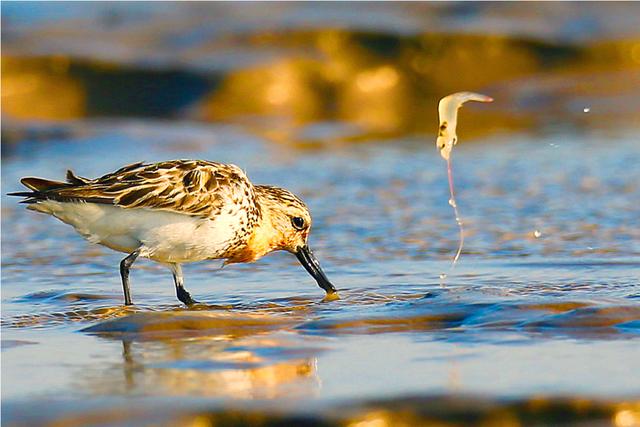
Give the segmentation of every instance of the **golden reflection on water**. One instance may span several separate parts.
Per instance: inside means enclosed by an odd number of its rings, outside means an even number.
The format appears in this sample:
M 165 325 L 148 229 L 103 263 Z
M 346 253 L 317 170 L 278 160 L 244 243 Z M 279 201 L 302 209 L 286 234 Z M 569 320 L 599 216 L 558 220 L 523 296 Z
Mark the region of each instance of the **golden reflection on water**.
M 87 93 L 81 82 L 69 74 L 70 58 L 61 56 L 39 59 L 3 56 L 1 79 L 2 93 L 1 98 L 3 115 L 17 119 L 67 120 L 86 116 Z
M 632 305 L 598 306 L 586 301 L 566 301 L 502 304 L 449 303 L 445 306 L 433 302 L 434 293 L 429 292 L 386 294 L 355 288 L 341 292 L 341 298 L 332 298 L 319 301 L 298 297 L 286 298 L 249 305 L 240 304 L 218 305 L 199 304 L 188 310 L 178 304 L 151 306 L 115 306 L 95 307 L 93 303 L 99 296 L 78 294 L 63 294 L 51 296 L 47 293 L 32 294 L 33 298 L 49 297 L 71 306 L 66 310 L 20 315 L 3 319 L 3 326 L 13 328 L 47 327 L 72 322 L 83 323 L 101 321 L 84 329 L 86 333 L 119 339 L 140 341 L 179 340 L 189 337 L 228 341 L 258 334 L 289 331 L 317 334 L 374 334 L 396 332 L 444 331 L 457 328 L 472 329 L 478 328 L 565 334 L 576 336 L 617 337 L 621 331 L 616 327 L 640 319 L 640 307 Z M 350 314 L 335 318 L 319 315 L 325 306 L 343 310 Z M 501 316 L 494 319 L 492 307 L 499 307 Z M 457 291 L 452 289 L 444 298 L 455 298 Z M 370 312 L 362 309 L 369 306 L 377 309 Z
M 200 106 L 201 115 L 207 120 L 225 120 L 249 116 L 280 117 L 284 119 L 275 130 L 271 121 L 267 127 L 255 126 L 262 135 L 279 142 L 301 139 L 296 132 L 301 125 L 315 121 L 336 120 L 347 122 L 357 126 L 363 134 L 380 136 L 427 130 L 433 128 L 430 118 L 440 95 L 461 87 L 471 89 L 537 71 L 535 53 L 514 43 L 510 50 L 495 47 L 505 44 L 504 39 L 458 36 L 454 39 L 430 35 L 415 39 L 398 41 L 398 50 L 392 57 L 381 55 L 365 47 L 369 36 L 327 30 L 312 34 L 274 34 L 268 42 L 276 44 L 299 43 L 301 47 L 307 44 L 316 47 L 319 58 L 304 56 L 282 58 L 269 63 L 230 73 Z M 484 126 L 473 126 L 474 120 L 468 119 L 470 132 L 486 132 L 487 127 L 519 128 L 529 123 L 525 118 L 510 116 L 504 111 L 483 116 Z M 476 67 L 486 59 L 487 46 L 495 58 L 498 67 Z M 520 56 L 528 58 L 524 63 L 516 59 Z M 472 54 L 465 53 L 470 46 L 475 50 Z
M 559 75 L 572 82 L 597 73 L 625 70 L 638 71 L 638 63 L 632 60 L 632 42 L 621 42 L 614 48 L 608 43 L 581 48 L 570 46 L 554 46 L 539 42 L 487 35 L 478 36 L 429 34 L 389 40 L 377 35 L 333 30 L 320 30 L 313 33 L 274 33 L 258 38 L 261 44 L 302 48 L 312 46 L 311 54 L 279 58 L 269 63 L 234 72 L 225 77 L 220 87 L 201 103 L 200 112 L 206 120 L 241 119 L 248 116 L 280 117 L 284 122 L 268 122 L 268 126 L 253 123 L 260 134 L 278 142 L 302 139 L 297 133 L 299 125 L 315 121 L 336 120 L 355 124 L 367 137 L 431 131 L 433 127 L 434 106 L 442 95 L 464 88 L 468 90 L 482 89 L 502 94 L 502 103 L 514 102 L 516 95 L 505 85 L 526 78 Z M 532 126 L 536 121 L 530 117 L 516 114 L 503 104 L 481 112 L 481 120 L 476 120 L 477 113 L 466 112 L 465 131 L 470 137 L 495 128 L 515 130 Z M 574 94 L 597 96 L 595 89 L 582 85 Z M 610 81 L 603 96 L 618 94 L 617 84 Z M 544 55 L 562 58 L 548 65 Z M 391 45 L 388 52 L 376 51 L 385 49 L 385 43 Z M 347 135 L 347 141 L 359 138 Z
M 287 333 L 295 322 L 301 320 L 293 311 L 286 316 L 271 313 L 235 313 L 224 311 L 199 311 L 178 310 L 166 312 L 138 312 L 89 327 L 83 331 L 109 339 L 123 340 L 122 361 L 105 370 L 91 371 L 85 374 L 79 386 L 99 395 L 109 394 L 182 395 L 246 399 L 267 399 L 296 396 L 303 397 L 312 395 L 319 386 L 315 357 L 322 349 L 318 347 L 308 347 L 298 338 Z
M 355 317 L 343 316 L 324 324 L 319 320 L 315 327 L 325 330 L 307 336 L 300 328 L 313 331 L 315 322 L 307 320 L 314 310 L 312 302 L 302 298 L 275 300 L 247 312 L 202 306 L 197 310 L 166 308 L 159 312 L 135 310 L 86 328 L 83 332 L 98 336 L 101 341 L 122 345 L 121 356 L 105 360 L 93 366 L 78 368 L 73 387 L 91 396 L 158 396 L 253 400 L 285 399 L 293 402 L 320 395 L 322 383 L 316 360 L 324 352 L 323 341 L 330 347 L 331 334 L 336 331 L 370 334 L 381 332 L 416 332 L 455 328 L 467 318 L 482 318 L 482 306 L 448 304 L 444 314 L 438 314 L 437 302 L 430 298 L 424 301 L 415 294 L 385 295 L 353 289 L 333 304 L 356 308 Z M 351 404 L 344 410 L 334 409 L 309 415 L 321 425 L 459 425 L 460 421 L 485 425 L 522 425 L 532 420 L 548 423 L 585 420 L 610 420 L 619 426 L 634 425 L 639 409 L 633 404 L 603 404 L 582 399 L 571 400 L 542 397 L 514 403 L 457 398 L 409 398 L 360 405 Z M 582 302 L 561 301 L 555 303 L 521 304 L 510 308 L 525 317 L 513 319 L 510 326 L 515 327 L 525 319 L 537 319 L 542 311 L 553 319 L 541 326 L 562 329 L 567 320 L 569 329 L 576 329 L 571 320 L 575 315 L 583 323 L 607 326 L 639 317 L 639 310 L 626 309 L 616 310 L 596 309 Z M 186 410 L 187 414 L 174 410 L 167 425 L 179 421 L 185 425 L 225 425 L 228 421 L 269 423 L 276 419 L 294 423 L 295 419 L 265 411 L 236 411 L 228 409 L 210 413 Z M 465 389 L 458 359 L 465 354 L 453 354 L 448 367 L 448 392 L 454 394 Z M 383 310 L 363 318 L 361 313 L 371 306 L 387 305 L 405 304 L 401 313 Z M 84 414 L 74 410 L 79 425 L 88 419 L 97 420 L 108 419 L 108 414 Z M 403 312 L 416 312 L 415 304 L 423 303 L 417 314 L 412 316 Z M 64 303 L 75 304 L 74 299 L 61 299 Z M 565 321 L 552 316 L 568 315 Z M 589 316 L 596 316 L 596 323 L 588 321 Z M 601 316 L 615 320 L 600 321 Z
M 577 97 L 596 99 L 616 98 L 615 115 L 594 108 L 588 116 L 589 125 L 610 125 L 614 122 L 629 122 L 639 117 L 633 105 L 626 106 L 625 98 L 635 93 L 638 80 L 640 44 L 635 40 L 623 40 L 579 46 L 551 44 L 532 40 L 493 35 L 429 34 L 410 36 L 396 36 L 331 29 L 310 31 L 265 32 L 253 35 L 241 41 L 253 49 L 271 48 L 282 50 L 274 59 L 222 73 L 219 82 L 191 108 L 199 118 L 208 121 L 240 121 L 265 138 L 280 143 L 325 141 L 346 142 L 405 134 L 432 132 L 435 125 L 435 106 L 442 95 L 462 89 L 490 92 L 498 100 L 496 104 L 479 112 L 470 109 L 462 126 L 467 139 L 493 130 L 514 130 L 535 127 L 538 122 L 547 118 L 513 108 L 528 102 L 533 92 L 544 99 L 549 113 L 569 115 L 562 105 Z M 119 69 L 120 65 L 83 61 L 73 68 L 74 60 L 59 56 L 36 58 L 2 55 L 2 110 L 9 118 L 62 120 L 87 116 L 89 101 L 96 109 L 97 104 L 89 88 L 99 86 L 100 72 Z M 335 121 L 351 124 L 352 128 L 311 135 L 304 132 L 307 124 Z M 576 114 L 572 120 L 583 120 L 585 115 Z M 118 99 L 117 87 L 113 87 L 113 98 Z
M 358 427 L 451 426 L 472 425 L 496 427 L 532 425 L 614 425 L 618 427 L 636 426 L 638 413 L 631 409 L 616 410 L 618 406 L 630 407 L 637 406 L 637 402 L 621 405 L 582 399 L 557 399 L 535 398 L 527 400 L 504 402 L 476 397 L 458 397 L 428 396 L 426 397 L 410 397 L 366 403 L 346 409 L 338 408 L 322 412 L 316 411 L 302 417 L 294 415 L 282 415 L 277 412 L 265 411 L 236 411 L 232 410 L 205 412 L 179 418 L 182 425 L 196 426 L 235 425 L 298 425 L 304 420 L 304 425 Z
M 316 377 L 315 364 L 315 359 L 288 361 L 261 367 L 236 369 L 227 369 L 216 372 L 206 371 L 196 369 L 192 370 L 154 369 L 146 369 L 143 378 L 132 375 L 125 392 L 139 391 L 149 394 L 149 390 L 153 390 L 150 394 L 155 395 L 172 395 L 176 396 L 185 395 L 241 399 L 255 399 L 300 398 L 312 396 L 319 383 Z M 107 393 L 120 392 L 116 390 L 103 390 Z
M 317 374 L 315 354 L 323 350 L 317 347 L 306 347 L 289 337 L 267 334 L 263 331 L 248 330 L 243 338 L 229 333 L 215 334 L 192 338 L 178 338 L 146 341 L 123 339 L 122 364 L 116 364 L 105 370 L 89 372 L 82 376 L 80 387 L 95 395 L 116 394 L 137 394 L 167 396 L 199 396 L 241 399 L 272 399 L 282 397 L 311 397 L 321 385 Z
M 117 336 L 134 337 L 140 339 L 151 339 L 206 335 L 214 334 L 225 337 L 234 338 L 285 328 L 300 320 L 293 313 L 288 317 L 266 313 L 236 313 L 224 311 L 195 311 L 179 309 L 175 311 L 147 311 L 135 313 L 125 317 L 120 317 L 97 324 L 84 329 L 84 332 L 106 336 Z
M 638 401 L 617 404 L 604 401 L 564 398 L 536 398 L 504 401 L 476 396 L 460 397 L 436 396 L 407 397 L 355 403 L 348 406 L 338 404 L 316 410 L 306 411 L 298 414 L 270 408 L 260 409 L 206 409 L 175 405 L 126 407 L 76 410 L 71 414 L 52 419 L 44 417 L 39 420 L 48 420 L 51 426 L 118 425 L 143 425 L 204 427 L 223 426 L 298 426 L 391 427 L 428 426 L 447 427 L 474 425 L 495 427 L 535 425 L 580 425 L 591 426 L 612 425 L 616 427 L 636 427 L 639 419 Z M 23 425 L 18 422 L 11 425 Z
M 634 403 L 626 403 L 618 405 L 619 408 L 613 417 L 613 424 L 617 427 L 633 427 L 640 426 L 640 402 Z

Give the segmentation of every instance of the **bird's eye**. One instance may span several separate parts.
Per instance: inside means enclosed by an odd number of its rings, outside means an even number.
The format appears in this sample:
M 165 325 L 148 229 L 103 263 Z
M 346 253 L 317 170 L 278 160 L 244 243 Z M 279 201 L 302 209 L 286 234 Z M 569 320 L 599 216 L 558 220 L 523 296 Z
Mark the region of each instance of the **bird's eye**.
M 291 221 L 294 228 L 301 230 L 305 227 L 305 221 L 303 218 L 299 217 L 292 217 Z

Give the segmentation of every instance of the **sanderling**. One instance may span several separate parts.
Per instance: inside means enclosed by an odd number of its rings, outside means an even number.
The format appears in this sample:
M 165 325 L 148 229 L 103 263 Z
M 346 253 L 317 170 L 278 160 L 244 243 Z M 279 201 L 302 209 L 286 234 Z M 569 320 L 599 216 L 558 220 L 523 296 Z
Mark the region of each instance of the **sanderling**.
M 26 198 L 21 202 L 29 204 L 28 209 L 51 215 L 68 224 L 89 241 L 128 254 L 119 264 L 124 292 L 125 305 L 132 305 L 129 284 L 129 269 L 138 257 L 145 257 L 168 266 L 172 270 L 178 299 L 189 306 L 195 302 L 184 288 L 181 263 L 224 258 L 226 264 L 252 262 L 273 251 L 284 250 L 293 253 L 326 293 L 331 295 L 337 291 L 327 278 L 307 244 L 307 240 L 311 226 L 311 218 L 307 205 L 286 189 L 264 185 L 253 185 L 242 170 L 235 165 L 196 160 L 176 160 L 152 164 L 134 163 L 96 179 L 83 178 L 68 170 L 65 182 L 29 177 L 22 178 L 20 182 L 32 191 L 9 194 Z

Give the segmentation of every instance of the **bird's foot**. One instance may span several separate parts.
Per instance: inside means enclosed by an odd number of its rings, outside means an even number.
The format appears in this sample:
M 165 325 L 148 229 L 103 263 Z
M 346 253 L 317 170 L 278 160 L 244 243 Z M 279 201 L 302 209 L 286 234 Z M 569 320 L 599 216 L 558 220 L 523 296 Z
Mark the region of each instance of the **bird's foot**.
M 187 306 L 190 307 L 198 303 L 195 301 L 191 296 L 189 292 L 183 287 L 177 287 L 176 290 L 177 294 L 177 298 Z

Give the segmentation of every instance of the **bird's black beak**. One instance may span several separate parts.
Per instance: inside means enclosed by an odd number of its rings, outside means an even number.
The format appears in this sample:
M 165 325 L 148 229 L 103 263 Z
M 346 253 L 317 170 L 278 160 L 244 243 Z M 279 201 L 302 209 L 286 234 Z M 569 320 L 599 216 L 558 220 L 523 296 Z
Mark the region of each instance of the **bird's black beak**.
M 295 255 L 303 266 L 317 282 L 320 287 L 328 294 L 332 294 L 336 293 L 336 289 L 328 279 L 320 266 L 319 262 L 311 251 L 307 244 L 303 246 L 299 247 Z

